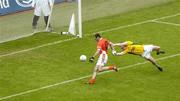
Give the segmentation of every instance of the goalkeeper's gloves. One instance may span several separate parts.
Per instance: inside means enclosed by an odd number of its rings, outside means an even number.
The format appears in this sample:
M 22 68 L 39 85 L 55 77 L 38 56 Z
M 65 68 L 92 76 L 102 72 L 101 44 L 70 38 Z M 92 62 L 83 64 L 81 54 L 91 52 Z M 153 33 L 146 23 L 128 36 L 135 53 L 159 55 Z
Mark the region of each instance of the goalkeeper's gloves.
M 90 57 L 92 58 L 89 58 L 89 62 L 92 63 L 93 63 L 95 58 L 94 57 Z
M 116 51 L 114 50 L 112 50 L 112 54 L 115 55 L 116 55 Z

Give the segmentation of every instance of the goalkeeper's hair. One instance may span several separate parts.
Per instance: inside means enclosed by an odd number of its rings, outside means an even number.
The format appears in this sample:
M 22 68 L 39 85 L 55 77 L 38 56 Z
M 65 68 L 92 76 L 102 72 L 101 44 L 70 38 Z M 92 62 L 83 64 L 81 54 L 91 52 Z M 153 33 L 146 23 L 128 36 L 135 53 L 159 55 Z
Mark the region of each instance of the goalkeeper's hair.
M 96 33 L 94 36 L 96 37 L 94 38 L 101 38 L 101 37 L 100 33 Z

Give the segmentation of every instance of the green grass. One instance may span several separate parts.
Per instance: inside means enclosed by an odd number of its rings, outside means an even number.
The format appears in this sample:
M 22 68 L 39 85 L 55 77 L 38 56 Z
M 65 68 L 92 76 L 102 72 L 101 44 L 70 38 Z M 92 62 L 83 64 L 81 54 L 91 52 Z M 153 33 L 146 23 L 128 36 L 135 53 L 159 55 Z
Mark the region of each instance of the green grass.
M 180 56 L 166 59 L 157 62 L 164 67 L 165 71 L 161 73 L 149 63 L 132 67 L 128 69 L 124 69 L 117 73 L 112 72 L 101 75 L 98 75 L 96 84 L 92 86 L 84 84 L 89 78 L 45 89 L 32 93 L 6 99 L 5 101 L 180 101 L 180 78 L 180 73 L 179 64 Z M 82 39 L 78 39 L 58 44 L 52 45 L 26 52 L 4 57 L 0 57 L 0 98 L 18 93 L 56 83 L 85 76 L 91 74 L 95 63 L 93 64 L 87 62 L 83 63 L 79 61 L 79 55 L 84 54 L 90 57 L 96 49 L 96 43 L 94 40 L 93 36 L 86 36 Z M 153 44 L 161 46 L 162 49 L 166 51 L 166 54 L 158 56 L 154 53 L 152 54 L 156 59 L 180 53 L 180 41 L 179 39 L 180 27 L 171 25 L 161 24 L 151 22 L 135 26 L 103 33 L 103 36 L 114 42 L 118 42 L 126 40 L 130 40 L 145 44 Z M 173 14 L 180 13 L 179 6 L 180 2 L 176 1 L 168 4 L 142 9 L 121 14 L 117 14 L 112 16 L 104 17 L 84 22 L 84 29 L 85 35 L 98 31 L 106 30 L 107 29 L 130 24 Z M 36 35 L 18 40 L 0 44 L 0 54 L 7 54 L 12 52 L 30 48 L 44 44 L 70 38 L 70 36 L 61 36 L 50 33 L 38 33 Z M 109 59 L 108 64 L 115 64 L 120 68 L 138 63 L 144 62 L 145 60 L 136 56 L 128 55 L 120 57 L 116 57 L 109 54 Z M 178 23 L 179 16 L 174 17 L 163 20 L 174 23 Z

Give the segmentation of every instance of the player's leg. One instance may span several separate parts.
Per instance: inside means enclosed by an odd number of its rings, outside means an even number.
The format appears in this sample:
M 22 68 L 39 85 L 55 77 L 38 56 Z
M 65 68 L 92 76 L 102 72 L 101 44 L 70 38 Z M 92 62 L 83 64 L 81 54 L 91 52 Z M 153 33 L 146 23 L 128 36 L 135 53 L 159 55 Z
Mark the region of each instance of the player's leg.
M 108 56 L 105 52 L 103 53 L 102 53 L 101 57 L 102 55 L 101 62 L 101 67 L 98 68 L 99 73 L 100 72 L 108 70 L 113 70 L 118 71 L 117 67 L 113 65 L 109 66 L 105 66 L 106 62 L 107 64 L 108 58 Z
M 100 54 L 97 62 L 95 67 L 94 68 L 92 76 L 90 80 L 89 79 L 89 84 L 94 84 L 96 79 L 97 73 L 99 72 L 99 68 L 100 68 L 105 65 L 103 64 L 102 60 L 103 62 L 103 54 Z
M 101 54 L 100 55 L 98 59 L 97 63 L 94 69 L 92 77 L 89 81 L 89 84 L 94 84 L 95 82 L 96 76 L 98 72 L 100 72 L 108 70 L 113 70 L 117 71 L 119 70 L 115 67 L 117 66 L 105 66 L 104 68 L 104 66 L 107 62 L 108 61 L 108 57 L 106 53 L 104 52 Z
M 97 62 L 95 67 L 94 68 L 92 76 L 88 83 L 90 84 L 94 84 L 95 82 L 98 71 L 99 67 L 100 69 L 103 64 L 102 63 L 102 54 L 100 54 Z
M 108 70 L 113 70 L 117 72 L 118 72 L 118 70 L 116 66 L 112 65 L 111 66 L 107 66 L 99 68 L 98 71 L 99 72 L 105 71 Z
M 160 50 L 160 46 L 154 46 L 153 44 L 153 48 L 152 51 L 156 51 L 157 53 L 156 52 L 157 55 L 162 54 L 166 53 L 165 52 L 165 51 Z
M 89 84 L 94 84 L 96 80 L 97 73 L 100 72 L 108 70 L 113 70 L 118 71 L 118 69 L 114 66 L 109 66 L 103 67 L 100 65 L 96 65 L 93 71 L 93 74 L 90 80 L 89 79 Z
M 33 29 L 37 29 L 37 23 L 40 17 L 41 16 L 34 15 L 33 20 L 33 24 L 32 22 Z
M 147 60 L 149 61 L 154 65 L 161 71 L 163 71 L 163 69 L 159 66 L 161 65 L 158 65 L 154 58 L 151 56 L 151 53 L 153 50 L 157 50 L 158 52 L 159 48 L 159 47 L 151 45 L 144 45 L 144 53 L 142 54 L 142 58 L 143 57 Z
M 92 76 L 90 80 L 89 79 L 89 84 L 94 84 L 95 82 L 98 71 L 98 67 L 96 65 L 95 68 L 94 68 Z
M 159 71 L 163 71 L 163 69 L 155 60 L 152 56 L 147 57 L 149 58 L 145 57 L 145 59 L 149 61 L 155 66 L 156 66 Z
M 36 6 L 34 10 L 34 15 L 32 25 L 34 30 L 38 29 L 37 28 L 37 24 L 39 19 L 41 15 L 41 7 L 37 5 Z
M 44 21 L 47 27 L 49 16 L 44 16 Z M 52 26 L 50 25 L 50 23 L 48 27 Z
M 50 21 L 51 11 L 49 6 L 46 7 L 43 7 L 43 8 L 42 12 L 44 16 L 44 21 L 47 28 L 48 26 L 48 31 L 52 31 L 54 29 L 52 29 L 49 19 Z M 48 24 L 48 22 L 49 22 L 49 23 Z

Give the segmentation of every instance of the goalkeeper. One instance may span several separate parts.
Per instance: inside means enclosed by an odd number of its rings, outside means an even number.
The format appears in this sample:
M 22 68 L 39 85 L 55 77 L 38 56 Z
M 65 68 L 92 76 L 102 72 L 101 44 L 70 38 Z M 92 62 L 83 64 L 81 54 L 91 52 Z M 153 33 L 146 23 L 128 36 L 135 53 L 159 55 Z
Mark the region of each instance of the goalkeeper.
M 48 31 L 52 31 L 52 28 L 50 24 L 48 25 L 46 24 L 48 24 L 48 20 L 51 13 L 51 9 L 53 5 L 53 1 L 51 0 L 32 0 L 33 2 L 32 1 L 32 6 L 34 9 L 34 15 L 32 25 L 34 30 L 38 29 L 37 28 L 37 23 L 42 13 L 44 17 L 44 19 L 46 26 L 48 26 Z
M 114 55 L 119 56 L 123 55 L 127 53 L 129 54 L 138 55 L 144 58 L 149 61 L 155 66 L 158 67 L 156 68 L 160 70 L 158 71 L 163 71 L 163 68 L 158 64 L 157 63 L 153 57 L 151 56 L 151 52 L 154 51 L 158 52 L 156 53 L 157 55 L 162 54 L 166 53 L 165 52 L 160 50 L 160 47 L 159 46 L 151 45 L 144 45 L 132 44 L 134 43 L 130 41 L 126 41 L 126 42 L 119 43 L 112 45 L 115 46 L 119 46 L 123 51 L 119 53 L 114 52 Z

